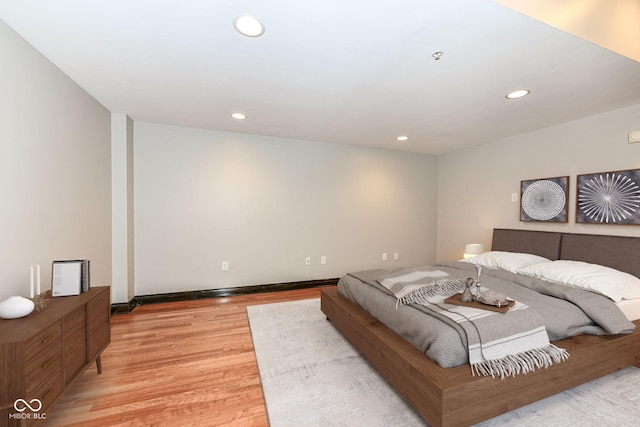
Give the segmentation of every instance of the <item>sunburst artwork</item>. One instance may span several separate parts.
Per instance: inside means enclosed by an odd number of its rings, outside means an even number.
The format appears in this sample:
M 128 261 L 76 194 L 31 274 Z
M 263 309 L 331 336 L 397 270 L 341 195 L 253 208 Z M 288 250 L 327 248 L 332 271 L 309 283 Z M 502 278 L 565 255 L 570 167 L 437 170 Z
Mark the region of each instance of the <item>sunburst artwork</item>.
M 567 222 L 567 203 L 569 176 L 561 177 L 521 181 L 521 198 L 520 221 L 527 221 Z
M 640 224 L 640 169 L 577 175 L 577 197 L 576 222 L 581 223 L 614 224 L 631 224 L 636 225 Z

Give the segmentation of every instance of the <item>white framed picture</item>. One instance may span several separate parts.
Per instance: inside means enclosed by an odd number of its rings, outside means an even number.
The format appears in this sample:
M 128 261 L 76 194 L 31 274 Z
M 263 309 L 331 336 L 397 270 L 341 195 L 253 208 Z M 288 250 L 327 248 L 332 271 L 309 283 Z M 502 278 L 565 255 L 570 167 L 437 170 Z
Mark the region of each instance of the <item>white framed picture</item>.
M 82 290 L 82 270 L 83 260 L 68 260 L 66 261 L 53 261 L 52 270 L 52 284 L 51 288 L 53 297 L 75 295 L 79 295 Z

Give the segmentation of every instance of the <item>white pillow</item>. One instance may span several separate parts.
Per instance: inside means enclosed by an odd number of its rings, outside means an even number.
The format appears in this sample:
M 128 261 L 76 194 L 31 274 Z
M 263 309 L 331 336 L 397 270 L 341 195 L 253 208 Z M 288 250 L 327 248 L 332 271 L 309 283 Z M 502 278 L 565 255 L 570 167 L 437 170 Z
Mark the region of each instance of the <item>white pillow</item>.
M 559 260 L 553 262 L 537 264 L 520 269 L 518 273 L 547 280 L 552 282 L 583 289 L 598 293 L 608 297 L 616 302 L 626 299 L 635 299 L 640 298 L 640 280 L 633 275 L 600 265 L 577 261 Z
M 539 263 L 550 262 L 549 259 L 539 256 L 531 254 L 510 252 L 494 251 L 490 251 L 474 257 L 460 260 L 460 261 L 479 265 L 486 268 L 501 269 L 515 273 L 520 269 L 530 265 Z

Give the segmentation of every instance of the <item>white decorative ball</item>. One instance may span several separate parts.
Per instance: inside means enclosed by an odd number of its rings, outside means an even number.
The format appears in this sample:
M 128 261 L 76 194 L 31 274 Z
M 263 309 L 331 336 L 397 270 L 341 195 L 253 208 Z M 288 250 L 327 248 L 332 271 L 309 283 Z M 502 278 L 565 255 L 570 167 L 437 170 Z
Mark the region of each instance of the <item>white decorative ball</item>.
M 0 303 L 0 318 L 7 319 L 11 319 L 23 317 L 28 315 L 34 310 L 35 306 L 33 302 L 29 299 L 19 296 L 12 296 L 7 299 L 1 302 Z

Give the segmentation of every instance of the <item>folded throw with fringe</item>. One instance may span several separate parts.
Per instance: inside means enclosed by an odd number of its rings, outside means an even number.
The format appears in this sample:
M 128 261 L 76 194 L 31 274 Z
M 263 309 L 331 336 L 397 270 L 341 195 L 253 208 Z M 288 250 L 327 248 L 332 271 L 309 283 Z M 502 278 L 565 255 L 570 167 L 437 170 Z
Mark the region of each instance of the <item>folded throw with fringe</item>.
M 397 305 L 418 304 L 433 312 L 446 317 L 460 325 L 466 333 L 472 374 L 504 378 L 526 373 L 564 361 L 569 357 L 568 352 L 550 343 L 543 321 L 535 310 L 517 301 L 505 314 L 471 307 L 447 304 L 442 301 L 465 288 L 465 280 L 449 278 L 447 273 L 427 267 L 376 276 L 377 281 L 397 297 Z
M 460 284 L 455 280 L 434 282 L 434 279 L 450 276 L 448 273 L 428 267 L 418 267 L 420 268 L 409 269 L 384 275 L 376 276 L 376 280 L 383 286 L 394 294 L 397 298 L 396 308 L 400 305 L 410 304 L 419 302 L 423 298 L 429 295 L 451 295 L 461 290 Z

